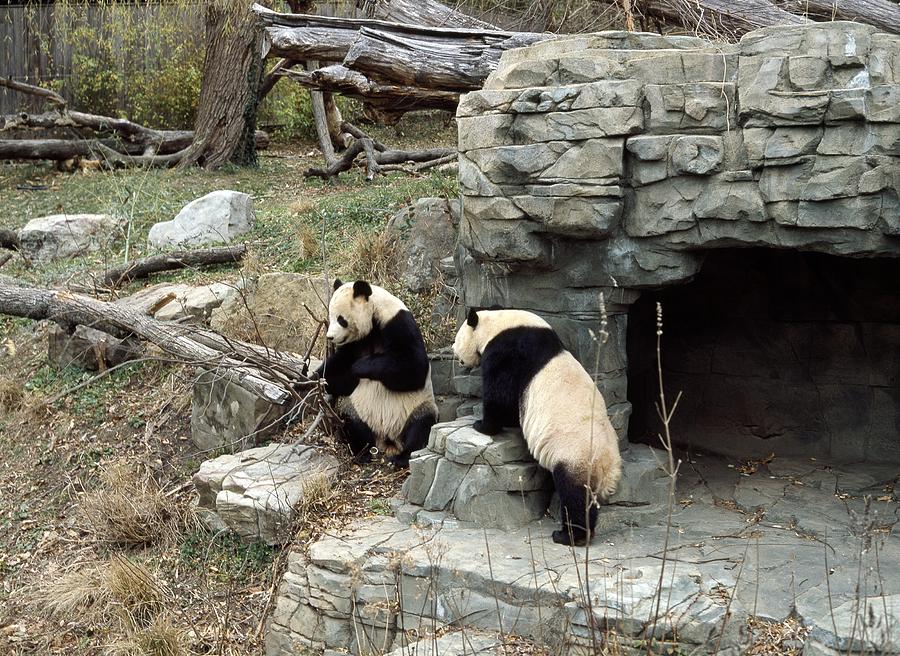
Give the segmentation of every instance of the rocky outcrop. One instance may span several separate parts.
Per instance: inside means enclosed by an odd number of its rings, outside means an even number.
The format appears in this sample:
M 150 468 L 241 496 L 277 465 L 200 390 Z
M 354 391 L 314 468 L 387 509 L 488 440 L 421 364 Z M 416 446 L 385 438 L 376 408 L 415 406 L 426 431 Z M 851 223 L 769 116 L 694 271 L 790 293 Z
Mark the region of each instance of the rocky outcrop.
M 18 233 L 19 247 L 24 257 L 38 263 L 43 264 L 62 259 L 72 258 L 109 247 L 119 235 L 119 221 L 111 216 L 103 214 L 61 214 L 31 219 Z
M 230 455 L 226 454 L 203 463 L 193 478 L 198 495 L 198 514 L 212 531 L 230 530 L 249 541 L 262 541 L 268 544 L 280 544 L 290 540 L 295 509 L 304 497 L 329 484 L 338 471 L 338 462 L 334 457 L 321 451 L 319 447 L 308 445 L 273 444 Z
M 545 42 L 505 53 L 483 89 L 463 96 L 458 111 L 462 206 L 460 267 L 464 305 L 483 308 L 495 305 L 531 309 L 544 315 L 586 367 L 594 371 L 622 435 L 627 425 L 625 340 L 626 312 L 641 290 L 686 282 L 698 272 L 708 249 L 764 246 L 852 256 L 900 256 L 900 66 L 897 61 L 900 38 L 861 24 L 835 22 L 763 29 L 748 34 L 736 45 L 713 44 L 697 38 L 624 33 L 604 33 Z M 600 292 L 608 310 L 610 341 L 596 356 Z
M 441 280 L 441 262 L 444 258 L 451 257 L 455 251 L 459 218 L 459 203 L 442 198 L 420 198 L 413 205 L 402 208 L 390 221 L 387 227 L 388 233 L 398 241 L 401 261 L 400 280 L 410 292 L 423 292 L 428 290 Z
M 237 191 L 220 190 L 208 194 L 187 204 L 171 221 L 161 222 L 152 226 L 148 235 L 148 241 L 151 247 L 162 250 L 176 248 L 188 248 L 232 241 L 235 237 L 250 231 L 256 223 L 252 200 L 249 195 Z

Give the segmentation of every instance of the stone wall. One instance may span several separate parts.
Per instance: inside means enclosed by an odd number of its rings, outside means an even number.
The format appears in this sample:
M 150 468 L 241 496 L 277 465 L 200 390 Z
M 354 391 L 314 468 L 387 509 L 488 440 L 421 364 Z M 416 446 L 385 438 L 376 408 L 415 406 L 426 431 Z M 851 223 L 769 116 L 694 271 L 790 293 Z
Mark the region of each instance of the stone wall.
M 600 352 L 597 378 L 621 436 L 625 436 L 629 410 L 625 338 L 628 308 L 644 290 L 688 282 L 698 273 L 710 249 L 755 247 L 788 248 L 854 257 L 900 257 L 900 38 L 856 23 L 837 22 L 765 29 L 749 33 L 736 45 L 712 44 L 694 37 L 609 33 L 572 37 L 507 52 L 483 89 L 463 96 L 458 112 L 462 207 L 460 269 L 464 304 L 482 309 L 495 305 L 530 309 L 544 315 L 587 368 L 594 372 L 600 293 L 604 294 L 612 340 Z

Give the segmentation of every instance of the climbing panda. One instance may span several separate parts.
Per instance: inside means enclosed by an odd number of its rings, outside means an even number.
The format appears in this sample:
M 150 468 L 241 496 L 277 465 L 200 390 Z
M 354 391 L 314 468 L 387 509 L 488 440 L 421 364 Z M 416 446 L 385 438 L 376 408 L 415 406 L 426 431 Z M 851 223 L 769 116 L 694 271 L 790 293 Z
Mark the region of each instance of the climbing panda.
M 373 446 L 386 455 L 397 468 L 407 467 L 410 453 L 425 446 L 431 427 L 436 423 L 437 411 L 431 380 L 430 367 L 421 333 L 408 308 L 397 298 L 382 288 L 362 281 L 346 284 L 337 279 L 329 306 L 329 325 L 326 337 L 335 349 L 316 373 L 325 380 L 327 392 L 337 397 L 336 409 L 343 420 L 343 436 L 359 462 L 369 461 Z
M 609 420 L 605 402 L 587 371 L 563 345 L 548 323 L 534 313 L 518 310 L 471 310 L 456 336 L 452 351 L 465 367 L 481 365 L 483 381 L 483 418 L 473 424 L 476 430 L 489 435 L 497 434 L 504 426 L 521 426 L 529 451 L 541 466 L 551 472 L 561 504 L 562 528 L 552 534 L 553 542 L 583 546 L 591 540 L 597 517 L 596 501 L 605 499 L 614 492 L 621 475 L 621 464 L 617 436 Z

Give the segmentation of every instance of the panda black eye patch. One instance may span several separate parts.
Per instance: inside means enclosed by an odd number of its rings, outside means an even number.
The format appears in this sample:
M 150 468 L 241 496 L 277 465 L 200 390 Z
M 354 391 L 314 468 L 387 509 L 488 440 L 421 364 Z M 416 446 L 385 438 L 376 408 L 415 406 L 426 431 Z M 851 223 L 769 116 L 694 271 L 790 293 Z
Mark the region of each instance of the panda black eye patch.
M 340 326 L 344 328 L 348 328 L 348 323 L 346 319 L 342 316 L 338 316 L 337 321 Z

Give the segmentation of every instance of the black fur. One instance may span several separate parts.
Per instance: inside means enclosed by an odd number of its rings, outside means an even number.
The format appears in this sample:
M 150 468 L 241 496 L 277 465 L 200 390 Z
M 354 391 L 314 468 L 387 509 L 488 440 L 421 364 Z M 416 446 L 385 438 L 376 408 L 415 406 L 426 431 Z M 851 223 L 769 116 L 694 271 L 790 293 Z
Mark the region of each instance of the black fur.
M 565 349 L 553 329 L 534 327 L 518 327 L 502 331 L 489 342 L 482 356 L 483 402 L 484 408 L 482 420 L 475 422 L 474 429 L 489 435 L 497 434 L 504 426 L 520 426 L 520 404 L 524 391 L 537 373 L 543 369 L 550 360 L 560 354 Z
M 336 396 L 350 396 L 362 378 L 380 381 L 390 391 L 403 392 L 419 390 L 425 387 L 429 373 L 429 364 L 422 335 L 410 312 L 403 309 L 382 326 L 374 319 L 372 331 L 363 339 L 340 346 L 317 370 L 316 375 L 325 379 L 327 392 Z M 434 414 L 409 420 L 398 440 L 404 446 L 403 451 L 390 460 L 398 467 L 407 467 L 410 453 L 425 446 L 431 427 L 436 421 Z M 345 418 L 343 434 L 358 462 L 367 462 L 371 457 L 369 450 L 375 443 L 375 436 L 366 424 L 356 418 Z M 371 296 L 371 286 L 361 281 L 354 284 L 354 294 Z
M 583 546 L 589 542 L 592 537 L 597 518 L 598 510 L 583 482 L 570 475 L 564 464 L 558 464 L 552 472 L 556 490 L 559 496 L 562 525 L 561 529 L 552 533 L 552 540 L 559 544 L 574 546 Z
M 431 414 L 410 418 L 403 430 L 401 437 L 401 442 L 404 446 L 403 451 L 399 454 L 389 459 L 394 466 L 399 469 L 408 467 L 410 454 L 425 447 L 432 427 L 436 422 L 436 417 Z

